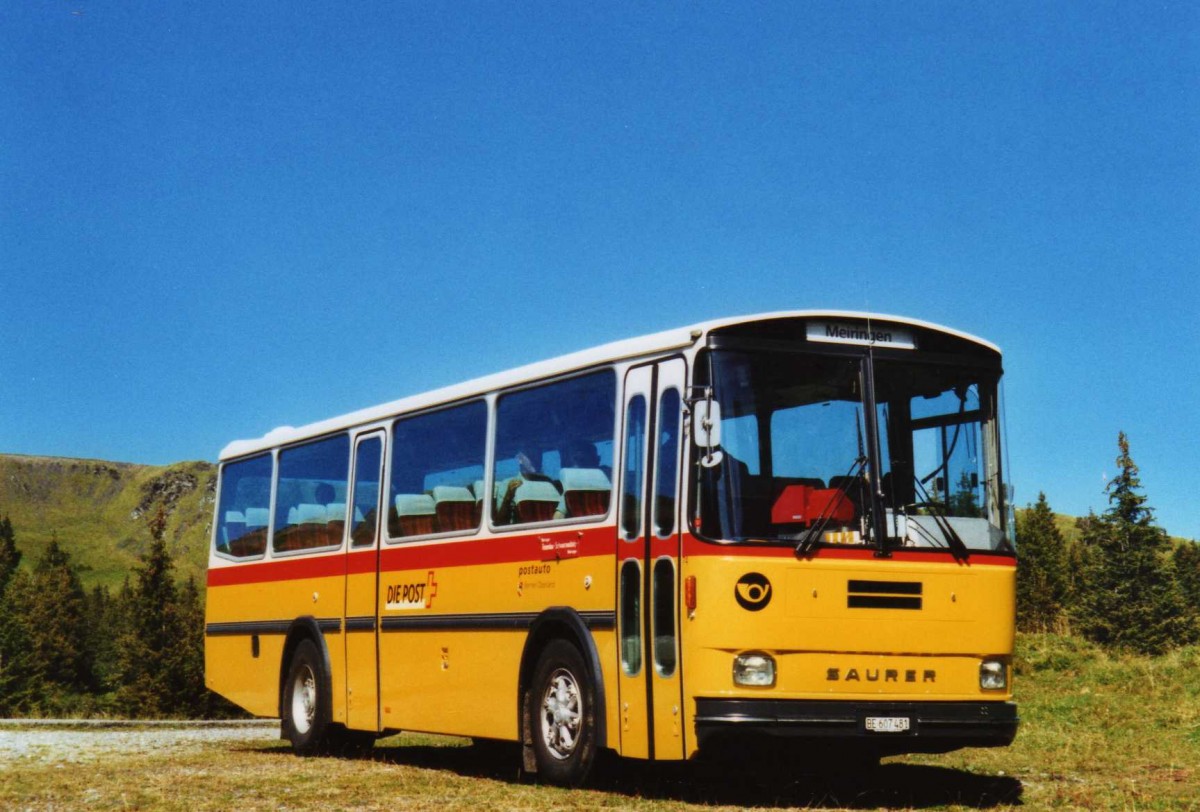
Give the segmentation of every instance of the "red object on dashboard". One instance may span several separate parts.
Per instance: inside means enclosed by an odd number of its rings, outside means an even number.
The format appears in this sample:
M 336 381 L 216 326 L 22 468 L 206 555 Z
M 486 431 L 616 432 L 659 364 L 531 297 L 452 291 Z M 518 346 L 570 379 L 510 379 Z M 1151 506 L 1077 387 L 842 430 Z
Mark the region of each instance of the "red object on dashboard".
M 843 495 L 838 489 L 815 488 L 804 484 L 793 484 L 785 487 L 772 507 L 771 520 L 773 524 L 798 524 L 809 525 L 823 515 L 836 524 L 844 524 L 854 521 L 855 506 L 848 496 Z

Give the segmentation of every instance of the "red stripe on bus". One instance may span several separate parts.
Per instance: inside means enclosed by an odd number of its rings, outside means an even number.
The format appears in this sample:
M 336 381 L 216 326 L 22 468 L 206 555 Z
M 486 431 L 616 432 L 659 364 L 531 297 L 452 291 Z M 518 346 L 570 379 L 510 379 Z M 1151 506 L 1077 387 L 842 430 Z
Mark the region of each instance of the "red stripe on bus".
M 430 544 L 389 546 L 380 551 L 382 572 L 538 561 L 564 561 L 579 558 L 611 555 L 614 551 L 614 528 L 608 527 L 578 531 L 555 531 L 530 535 L 473 539 L 468 541 L 443 542 Z M 209 570 L 207 582 L 210 587 L 368 573 L 374 571 L 376 550 L 369 549 L 341 555 L 261 561 Z
M 208 570 L 207 583 L 209 587 L 304 579 L 345 575 L 347 562 L 345 555 L 336 554 L 310 558 L 300 557 L 271 561 L 263 561 Z
M 540 561 L 560 561 L 619 553 L 614 526 L 604 526 L 585 530 L 555 531 L 527 535 L 496 537 L 416 545 L 385 546 L 379 553 L 382 572 Z M 253 562 L 208 570 L 207 584 L 211 587 L 371 573 L 375 570 L 376 550 L 372 548 L 349 553 Z M 975 554 L 962 563 L 946 550 L 896 550 L 886 559 L 878 559 L 871 548 L 824 548 L 814 549 L 805 559 L 878 561 L 882 567 L 889 561 L 970 565 L 976 563 L 997 566 L 1016 566 L 1016 557 L 1004 554 Z M 683 547 L 684 556 L 787 559 L 796 557 L 790 546 L 762 546 L 751 544 L 721 545 L 704 542 L 685 533 Z M 640 556 L 641 548 L 630 547 L 629 552 Z
M 861 547 L 856 548 L 818 547 L 807 553 L 803 560 L 875 560 L 885 567 L 887 561 L 897 561 L 931 563 L 980 563 L 998 566 L 1016 566 L 1016 558 L 1008 554 L 984 553 L 972 553 L 965 562 L 959 562 L 950 551 L 941 549 L 904 549 L 891 551 L 887 558 L 877 558 L 874 549 Z M 795 558 L 795 550 L 789 546 L 763 546 L 750 543 L 731 545 L 714 544 L 702 541 L 693 536 L 685 534 L 683 548 L 684 556 L 713 556 L 771 558 Z
M 875 560 L 885 567 L 888 560 L 913 562 L 959 563 L 964 565 L 981 564 L 1000 566 L 1016 566 L 1016 558 L 1008 554 L 973 552 L 964 560 L 956 559 L 953 553 L 943 550 L 892 550 L 887 558 L 877 558 L 873 549 L 848 549 L 826 548 L 819 551 L 819 558 L 854 560 Z

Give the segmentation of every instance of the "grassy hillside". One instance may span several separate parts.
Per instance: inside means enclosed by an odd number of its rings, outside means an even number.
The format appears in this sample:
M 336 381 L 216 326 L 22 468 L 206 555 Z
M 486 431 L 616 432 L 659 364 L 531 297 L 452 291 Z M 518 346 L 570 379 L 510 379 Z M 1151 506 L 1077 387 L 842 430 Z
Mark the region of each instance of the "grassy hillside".
M 151 542 L 147 522 L 162 505 L 168 516 L 166 539 L 180 578 L 201 577 L 205 567 L 215 485 L 215 466 L 204 462 L 186 462 L 163 467 L 78 459 L 0 455 L 0 515 L 10 516 L 24 567 L 31 567 L 54 537 L 77 565 L 86 588 L 96 584 L 118 587 Z

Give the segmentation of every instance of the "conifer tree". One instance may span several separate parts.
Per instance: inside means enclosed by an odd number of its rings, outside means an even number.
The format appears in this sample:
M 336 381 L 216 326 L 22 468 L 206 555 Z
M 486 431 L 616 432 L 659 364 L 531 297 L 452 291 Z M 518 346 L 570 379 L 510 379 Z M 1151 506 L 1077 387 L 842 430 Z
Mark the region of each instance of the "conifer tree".
M 1067 546 L 1054 521 L 1054 517 L 1044 493 L 1039 493 L 1038 502 L 1018 517 L 1016 529 L 1019 555 L 1017 578 L 1017 621 L 1019 630 L 1035 632 L 1064 631 L 1069 587 Z
M 18 716 L 37 709 L 40 704 L 42 693 L 41 682 L 31 663 L 29 623 L 23 610 L 30 590 L 28 573 L 17 571 L 10 579 L 5 589 L 0 595 L 0 716 Z
M 193 578 L 189 577 L 179 591 L 180 636 L 175 647 L 175 669 L 179 679 L 175 703 L 177 711 L 191 718 L 208 717 L 210 709 L 209 694 L 204 683 L 204 610 L 200 594 Z
M 106 587 L 96 585 L 88 595 L 86 603 L 85 624 L 86 645 L 91 661 L 91 691 L 98 694 L 105 694 L 115 689 L 117 682 L 117 639 L 122 619 L 119 614 L 117 602 Z
M 1165 531 L 1155 526 L 1146 496 L 1142 494 L 1138 468 L 1130 455 L 1127 436 L 1122 431 L 1118 438 L 1118 474 L 1107 487 L 1110 506 L 1100 519 L 1085 526 L 1083 542 L 1088 546 L 1083 584 L 1076 617 L 1077 627 L 1090 639 L 1101 644 L 1151 654 L 1158 654 L 1196 640 L 1197 629 L 1191 609 L 1184 601 L 1168 555 L 1170 543 Z
M 1193 614 L 1198 616 L 1196 621 L 1200 622 L 1200 543 L 1192 541 L 1180 544 L 1174 551 L 1173 560 L 1177 578 L 1186 603 L 1191 607 Z
M 0 596 L 4 591 L 6 586 L 18 567 L 22 556 L 15 543 L 15 535 L 9 518 L 6 514 L 0 521 Z
M 166 522 L 165 511 L 160 507 L 150 523 L 152 543 L 136 572 L 137 581 L 132 590 L 129 622 L 118 643 L 118 658 L 122 684 L 117 693 L 117 706 L 128 716 L 144 718 L 160 717 L 175 713 L 180 681 L 176 648 L 182 635 L 173 575 L 173 564 L 167 552 L 164 536 Z
M 5 515 L 0 521 L 0 716 L 14 716 L 29 709 L 32 677 L 29 661 L 29 643 L 26 620 L 19 609 L 23 602 L 25 591 L 24 574 L 18 572 L 21 555 L 15 544 L 15 537 L 9 516 Z
M 112 668 L 109 678 L 112 689 L 116 692 L 125 684 L 129 670 L 126 666 L 127 650 L 131 643 L 133 633 L 133 620 L 137 614 L 137 598 L 130 574 L 126 574 L 120 587 L 112 597 L 112 604 L 110 608 L 112 620 L 110 631 L 112 642 Z
M 77 694 L 86 690 L 91 681 L 85 621 L 85 596 L 79 577 L 71 563 L 69 554 L 59 546 L 57 538 L 53 538 L 42 556 L 35 565 L 25 599 L 20 607 L 26 618 L 30 640 L 30 665 L 42 680 L 48 693 L 47 700 L 61 699 L 63 694 Z
M 1088 515 L 1076 518 L 1075 525 L 1078 541 L 1068 546 L 1067 556 L 1068 560 L 1068 614 L 1074 616 L 1086 592 L 1085 579 L 1090 569 L 1095 550 L 1088 540 L 1100 531 L 1101 518 L 1090 509 Z

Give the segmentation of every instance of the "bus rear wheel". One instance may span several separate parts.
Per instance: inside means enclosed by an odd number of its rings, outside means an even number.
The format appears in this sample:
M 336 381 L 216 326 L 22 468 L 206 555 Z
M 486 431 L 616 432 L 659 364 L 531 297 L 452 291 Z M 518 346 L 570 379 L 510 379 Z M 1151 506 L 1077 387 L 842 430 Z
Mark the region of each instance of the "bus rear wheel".
M 306 638 L 297 645 L 291 657 L 285 682 L 282 706 L 282 724 L 284 737 L 288 739 L 296 752 L 308 754 L 319 751 L 325 743 L 330 724 L 329 676 L 325 672 L 324 661 L 314 643 Z
M 562 640 L 554 640 L 543 650 L 534 671 L 530 694 L 530 721 L 533 746 L 539 776 L 549 783 L 565 786 L 579 786 L 586 778 L 594 761 L 596 745 L 595 690 L 583 659 L 576 647 Z

